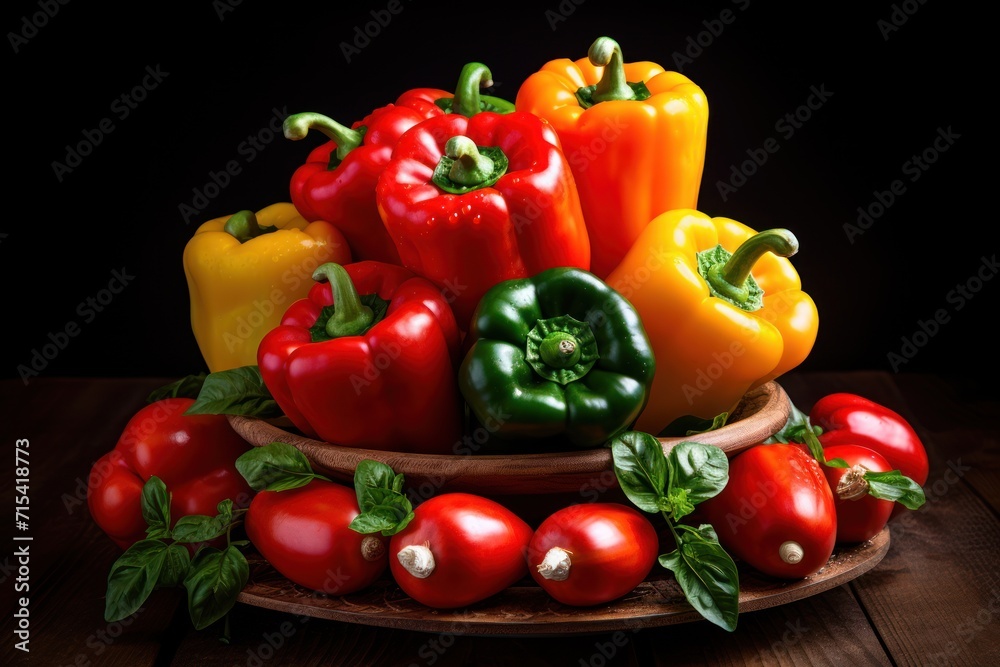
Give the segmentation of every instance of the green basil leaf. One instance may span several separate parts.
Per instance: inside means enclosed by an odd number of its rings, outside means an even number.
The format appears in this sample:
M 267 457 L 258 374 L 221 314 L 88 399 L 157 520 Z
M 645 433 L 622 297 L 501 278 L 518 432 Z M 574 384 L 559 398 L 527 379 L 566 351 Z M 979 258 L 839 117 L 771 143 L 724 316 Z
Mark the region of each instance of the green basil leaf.
M 365 513 L 370 505 L 377 504 L 371 498 L 371 490 L 379 489 L 395 490 L 397 476 L 390 466 L 382 462 L 371 460 L 362 460 L 356 467 L 354 477 L 354 485 L 360 511 Z M 400 490 L 403 483 L 400 482 Z
M 739 573 L 734 561 L 719 543 L 714 529 L 709 524 L 703 524 L 697 529 L 681 525 L 676 526 L 681 542 L 675 551 L 659 556 L 659 564 L 672 571 L 688 602 L 707 620 L 730 632 L 734 631 L 737 625 L 739 609 Z
M 729 412 L 723 412 L 711 419 L 705 419 L 691 415 L 687 415 L 677 418 L 659 433 L 659 437 L 686 437 L 716 430 L 726 425 L 729 416 Z
M 848 468 L 851 466 L 844 459 L 840 458 L 834 458 L 836 459 L 827 460 L 825 463 L 826 466 L 837 468 Z
M 183 413 L 188 415 L 207 414 L 242 415 L 266 418 L 280 417 L 283 413 L 264 383 L 258 366 L 250 365 L 212 373 L 207 376 L 195 402 Z
M 184 397 L 189 398 L 196 398 L 201 390 L 207 376 L 206 372 L 195 375 L 189 375 L 177 381 L 164 386 L 152 391 L 147 397 L 147 403 L 151 403 L 168 398 Z
M 648 513 L 658 513 L 666 499 L 665 492 L 668 476 L 667 462 L 660 441 L 650 434 L 638 431 L 628 431 L 614 438 L 610 444 L 613 457 L 614 471 L 623 492 L 636 507 Z
M 806 431 L 817 436 L 823 431 L 820 427 L 811 425 L 808 415 L 803 412 L 791 402 L 789 417 L 784 426 L 780 430 L 770 437 L 764 440 L 764 444 L 775 444 L 804 443 L 804 438 Z
M 869 483 L 868 493 L 876 498 L 898 502 L 911 510 L 920 508 L 926 501 L 925 493 L 920 485 L 910 478 L 905 476 L 898 470 L 884 472 L 866 471 L 863 478 Z
M 244 555 L 236 548 L 231 545 L 222 551 L 209 547 L 201 548 L 191 563 L 189 571 L 183 582 L 188 594 L 188 608 L 190 617 L 196 629 L 201 630 L 224 617 L 234 606 L 238 595 L 244 588 L 249 578 L 249 565 Z
M 160 576 L 166 556 L 167 544 L 157 539 L 145 539 L 135 543 L 124 552 L 113 564 L 109 573 L 107 591 L 105 602 L 105 621 L 112 622 L 118 621 L 136 613 L 155 588 Z
M 327 479 L 322 476 L 314 473 L 308 459 L 300 450 L 286 443 L 274 442 L 262 447 L 256 447 L 239 456 L 234 465 L 253 490 L 283 491 L 304 486 L 314 479 Z
M 164 562 L 157 583 L 156 588 L 167 588 L 180 586 L 189 571 L 191 560 L 189 549 L 178 543 L 173 543 L 168 546 L 165 552 Z
M 169 537 L 171 520 L 170 513 L 170 496 L 163 481 L 155 476 L 151 476 L 144 485 L 141 493 L 140 502 L 142 514 L 147 525 L 146 534 L 148 539 L 157 539 Z
M 679 487 L 688 490 L 688 499 L 692 505 L 696 505 L 716 495 L 724 489 L 729 480 L 729 461 L 724 451 L 716 446 L 693 442 L 682 442 L 672 448 L 667 457 L 670 473 L 669 488 Z
M 400 519 L 397 512 L 393 508 L 386 506 L 378 506 L 356 516 L 349 525 L 350 529 L 363 534 L 368 534 L 376 532 L 383 532 L 389 535 L 398 524 Z
M 414 517 L 411 500 L 402 492 L 405 479 L 402 474 L 396 474 L 388 464 L 372 460 L 363 460 L 355 467 L 354 484 L 360 513 L 352 522 L 349 527 L 357 532 L 365 534 L 379 532 L 386 536 L 390 536 L 402 530 Z
M 219 514 L 213 517 L 202 515 L 190 515 L 182 517 L 177 521 L 171 533 L 172 538 L 179 543 L 195 544 L 208 542 L 217 538 L 226 533 L 232 522 L 232 500 L 226 500 L 218 504 Z

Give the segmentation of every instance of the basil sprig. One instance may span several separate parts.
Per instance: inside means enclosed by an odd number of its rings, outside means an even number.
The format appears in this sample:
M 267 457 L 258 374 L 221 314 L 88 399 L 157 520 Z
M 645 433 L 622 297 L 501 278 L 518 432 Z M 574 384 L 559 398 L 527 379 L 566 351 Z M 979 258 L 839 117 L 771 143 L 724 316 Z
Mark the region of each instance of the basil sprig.
M 238 549 L 246 543 L 230 541 L 231 529 L 239 523 L 246 509 L 234 509 L 232 500 L 226 499 L 217 505 L 217 516 L 193 515 L 181 517 L 171 529 L 170 495 L 161 478 L 153 476 L 145 483 L 141 495 L 141 510 L 147 525 L 147 538 L 134 543 L 114 562 L 109 573 L 105 607 L 105 620 L 113 623 L 138 612 L 154 590 L 182 586 L 187 590 L 189 615 L 196 629 L 203 629 L 226 616 L 249 579 L 249 568 L 246 558 Z M 226 535 L 227 546 L 223 549 L 210 547 L 206 543 Z
M 676 549 L 659 557 L 659 564 L 672 571 L 687 600 L 704 618 L 730 632 L 736 629 L 739 609 L 739 574 L 735 563 L 719 542 L 715 531 L 709 523 L 693 527 L 681 523 L 680 519 L 692 513 L 696 505 L 718 494 L 728 483 L 728 458 L 719 447 L 693 442 L 681 442 L 666 455 L 659 440 L 651 434 L 630 430 L 611 441 L 614 470 L 621 488 L 630 501 L 644 512 L 663 515 L 675 541 Z
M 372 460 L 363 460 L 356 467 L 354 481 L 360 513 L 350 524 L 349 528 L 361 534 L 367 534 L 378 532 L 385 536 L 390 536 L 402 530 L 415 517 L 410 499 L 403 493 L 404 479 L 403 474 L 396 474 L 388 464 Z

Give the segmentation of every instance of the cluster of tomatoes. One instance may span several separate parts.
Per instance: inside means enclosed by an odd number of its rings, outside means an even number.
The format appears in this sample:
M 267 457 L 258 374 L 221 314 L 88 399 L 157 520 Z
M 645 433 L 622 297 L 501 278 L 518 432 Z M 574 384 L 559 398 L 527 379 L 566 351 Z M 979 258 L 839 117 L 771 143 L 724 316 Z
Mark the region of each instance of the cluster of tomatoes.
M 568 605 L 591 606 L 622 598 L 648 577 L 662 551 L 660 533 L 650 517 L 630 505 L 613 502 L 581 502 L 560 508 L 532 526 L 511 509 L 493 499 L 468 493 L 444 492 L 419 502 L 405 521 L 388 530 L 359 531 L 352 524 L 361 513 L 356 488 L 317 476 L 295 489 L 252 491 L 235 467 L 238 457 L 253 449 L 235 433 L 223 415 L 184 415 L 193 399 L 169 398 L 149 403 L 129 421 L 115 449 L 94 464 L 88 486 L 90 511 L 97 524 L 124 550 L 146 535 L 142 504 L 143 486 L 150 477 L 159 476 L 170 491 L 170 516 L 208 514 L 226 498 L 247 509 L 243 520 L 250 543 L 277 571 L 296 584 L 328 595 L 345 595 L 365 589 L 389 573 L 402 591 L 413 599 L 432 608 L 459 608 L 482 601 L 529 577 L 557 601 Z M 919 437 L 898 413 L 854 394 L 832 394 L 815 403 L 806 425 L 818 427 L 822 456 L 798 439 L 760 443 L 729 460 L 729 480 L 720 493 L 698 505 L 693 518 L 713 526 L 725 551 L 761 573 L 784 579 L 804 578 L 825 567 L 837 544 L 856 544 L 879 534 L 893 514 L 915 505 L 895 502 L 891 486 L 904 476 L 920 502 L 928 473 L 928 456 Z
M 868 399 L 849 393 L 836 393 L 823 397 L 813 406 L 803 428 L 821 430 L 816 439 L 823 452 L 820 458 L 804 441 L 802 428 L 791 441 L 757 445 L 730 459 L 729 480 L 722 492 L 697 507 L 697 517 L 715 527 L 721 543 L 731 555 L 765 574 L 786 579 L 802 578 L 816 573 L 826 565 L 837 545 L 855 545 L 871 539 L 881 532 L 892 516 L 924 503 L 922 488 L 929 473 L 927 453 L 919 436 L 900 414 Z
M 484 496 L 461 492 L 441 493 L 422 502 L 414 510 L 414 517 L 403 529 L 387 537 L 377 533 L 362 534 L 349 527 L 360 512 L 353 487 L 316 478 L 297 490 L 258 492 L 246 517 L 247 536 L 270 565 L 295 584 L 329 595 L 344 595 L 364 590 L 382 578 L 387 569 L 404 594 L 418 602 L 437 609 L 459 608 L 480 602 L 531 576 L 552 598 L 567 605 L 590 606 L 618 599 L 633 590 L 653 570 L 659 551 L 659 535 L 650 520 L 636 509 L 620 503 L 587 503 L 571 505 L 553 512 L 534 529 L 507 506 Z

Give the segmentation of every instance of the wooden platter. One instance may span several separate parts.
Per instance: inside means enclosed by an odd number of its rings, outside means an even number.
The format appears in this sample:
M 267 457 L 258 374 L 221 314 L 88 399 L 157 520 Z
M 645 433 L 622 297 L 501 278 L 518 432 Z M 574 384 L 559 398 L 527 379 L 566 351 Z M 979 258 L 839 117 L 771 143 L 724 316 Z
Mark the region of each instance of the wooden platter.
M 688 603 L 669 572 L 656 565 L 652 575 L 629 595 L 613 603 L 590 608 L 570 607 L 553 601 L 543 590 L 528 579 L 479 604 L 456 610 L 434 610 L 408 598 L 387 575 L 366 591 L 345 596 L 333 597 L 310 591 L 291 583 L 260 558 L 251 559 L 250 581 L 238 598 L 238 602 L 291 614 L 357 624 L 442 634 L 486 636 L 546 636 L 597 633 L 705 621 Z M 868 542 L 848 548 L 838 549 L 821 572 L 802 580 L 786 581 L 765 577 L 740 564 L 740 588 L 739 609 L 742 614 L 785 604 L 824 592 L 858 577 L 875 567 L 887 553 L 890 543 L 890 533 L 888 526 Z
M 250 417 L 230 415 L 229 420 L 235 430 L 252 445 L 261 446 L 274 442 L 290 443 L 304 453 L 315 469 L 337 481 L 352 483 L 357 464 L 362 460 L 371 459 L 387 463 L 397 474 L 403 474 L 410 488 L 418 490 L 423 497 L 442 492 L 463 491 L 492 496 L 499 494 L 512 496 L 577 493 L 600 484 L 603 488 L 617 485 L 613 478 L 611 453 L 609 448 L 549 453 L 491 455 L 487 454 L 425 455 L 338 446 L 308 438 L 282 424 Z M 769 437 L 785 425 L 790 413 L 788 394 L 773 380 L 750 391 L 734 410 L 725 427 L 688 438 L 660 438 L 666 451 L 684 439 L 720 446 L 730 457 Z M 456 451 L 468 452 L 476 442 L 476 433 L 471 433 L 469 443 L 457 443 Z

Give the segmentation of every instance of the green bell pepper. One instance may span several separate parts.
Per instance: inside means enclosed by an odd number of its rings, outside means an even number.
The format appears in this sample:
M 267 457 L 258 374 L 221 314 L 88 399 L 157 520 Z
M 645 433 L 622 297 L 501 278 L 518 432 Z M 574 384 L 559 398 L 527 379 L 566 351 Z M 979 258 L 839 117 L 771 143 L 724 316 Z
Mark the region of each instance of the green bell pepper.
M 499 282 L 484 294 L 474 313 L 469 333 L 471 344 L 460 368 L 458 385 L 473 414 L 482 423 L 490 423 L 494 438 L 503 441 L 531 439 L 563 441 L 581 449 L 601 446 L 633 424 L 647 402 L 655 368 L 653 350 L 637 312 L 623 296 L 589 271 L 564 266 L 543 271 L 533 277 Z

